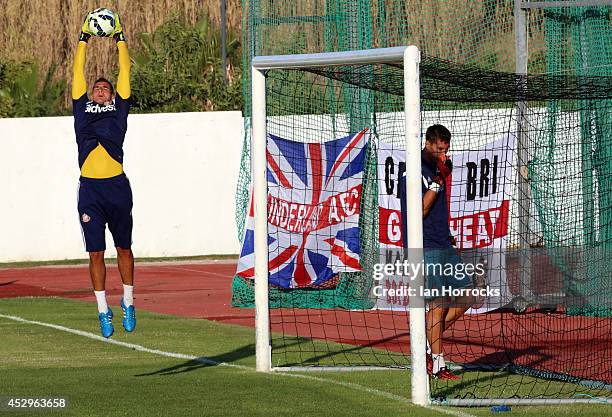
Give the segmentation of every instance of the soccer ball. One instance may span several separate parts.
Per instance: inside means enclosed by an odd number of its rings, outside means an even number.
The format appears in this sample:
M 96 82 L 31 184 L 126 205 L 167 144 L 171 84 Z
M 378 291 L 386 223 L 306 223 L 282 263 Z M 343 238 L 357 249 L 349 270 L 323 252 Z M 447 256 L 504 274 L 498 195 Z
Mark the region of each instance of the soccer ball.
M 105 8 L 98 8 L 89 14 L 88 20 L 88 24 L 90 32 L 95 36 L 105 37 L 109 37 L 115 26 L 115 17 L 114 13 L 110 10 Z

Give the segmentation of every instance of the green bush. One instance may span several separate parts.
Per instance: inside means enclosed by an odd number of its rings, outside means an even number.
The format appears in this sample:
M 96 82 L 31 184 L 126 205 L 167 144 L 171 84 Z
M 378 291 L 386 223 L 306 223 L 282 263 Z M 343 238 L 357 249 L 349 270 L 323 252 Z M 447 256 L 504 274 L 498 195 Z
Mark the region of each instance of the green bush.
M 141 33 L 141 48 L 131 53 L 133 62 L 131 84 L 132 88 L 133 110 L 140 113 L 221 110 L 242 110 L 239 42 L 230 33 L 227 50 L 229 67 L 228 76 L 229 80 L 226 82 L 221 71 L 220 40 L 217 29 L 212 30 L 206 17 L 202 18 L 196 25 L 191 26 L 175 15 L 171 15 L 167 21 L 155 30 L 153 34 Z
M 133 104 L 133 111 L 137 113 L 242 110 L 242 100 L 240 43 L 232 32 L 228 33 L 227 52 L 228 59 L 227 82 L 221 71 L 220 37 L 218 28 L 210 26 L 206 16 L 195 25 L 190 25 L 173 13 L 153 34 L 144 33 L 140 35 L 142 46 L 131 51 L 133 65 L 131 81 Z M 37 62 L 0 61 L 0 117 L 34 117 L 63 115 L 70 114 L 70 109 L 62 106 L 62 96 L 67 89 L 67 81 L 54 79 L 56 65 L 52 65 L 45 74 L 41 74 Z
M 11 114 L 12 102 L 10 95 L 8 94 L 9 80 L 13 72 L 12 66 L 4 62 L 0 62 L 0 118 L 10 117 Z
M 52 64 L 41 81 L 38 64 L 31 62 L 18 63 L 9 61 L 0 63 L 0 117 L 36 117 L 60 115 L 67 113 L 62 108 L 62 96 L 66 86 L 64 81 L 54 80 L 53 76 L 57 67 Z

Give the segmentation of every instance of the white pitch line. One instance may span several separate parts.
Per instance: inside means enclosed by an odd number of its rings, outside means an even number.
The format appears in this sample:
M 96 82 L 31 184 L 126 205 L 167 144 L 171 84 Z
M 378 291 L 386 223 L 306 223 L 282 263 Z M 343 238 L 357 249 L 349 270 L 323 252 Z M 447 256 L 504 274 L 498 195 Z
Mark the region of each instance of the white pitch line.
M 379 396 L 413 406 L 417 406 L 406 398 L 388 392 L 375 389 L 348 382 L 325 379 L 308 375 L 286 373 L 276 373 L 278 376 L 282 374 L 290 377 L 301 378 L 316 381 L 330 383 L 348 388 L 354 389 L 360 391 Z M 427 406 L 425 408 L 441 413 L 458 417 L 477 417 L 475 416 L 458 410 L 446 409 L 441 407 Z
M 4 318 L 28 324 L 32 324 L 50 328 L 81 336 L 106 343 L 123 347 L 142 352 L 168 357 L 180 359 L 192 360 L 200 362 L 204 364 L 213 365 L 218 365 L 247 370 L 252 370 L 252 368 L 246 366 L 224 363 L 220 363 L 207 358 L 172 352 L 168 352 L 144 347 L 140 345 L 119 341 L 112 339 L 107 339 L 99 335 L 54 324 L 28 320 L 20 317 L 0 314 L 0 318 Z
M 252 372 L 256 372 L 254 368 L 246 366 L 220 362 L 204 357 L 200 357 L 179 353 L 152 349 L 139 345 L 105 338 L 99 335 L 59 325 L 25 319 L 21 317 L 8 315 L 0 314 L 0 318 L 3 318 L 27 324 L 37 325 L 73 334 L 106 343 L 127 348 L 138 351 L 166 357 L 195 361 L 203 364 L 228 367 Z M 267 374 L 268 375 L 283 376 L 314 381 L 336 385 L 364 392 L 392 400 L 409 405 L 415 406 L 411 401 L 406 398 L 387 392 L 353 383 L 322 378 L 308 375 L 276 372 Z M 476 417 L 476 416 L 457 410 L 438 407 L 427 406 L 426 408 L 433 411 L 457 417 Z

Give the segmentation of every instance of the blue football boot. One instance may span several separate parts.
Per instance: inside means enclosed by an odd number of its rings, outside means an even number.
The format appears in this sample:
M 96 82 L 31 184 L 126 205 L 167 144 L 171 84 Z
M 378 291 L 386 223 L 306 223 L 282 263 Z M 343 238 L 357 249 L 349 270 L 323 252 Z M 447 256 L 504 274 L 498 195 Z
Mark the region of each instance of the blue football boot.
M 123 319 L 122 321 L 124 329 L 128 332 L 133 332 L 136 326 L 136 321 L 135 308 L 133 305 L 126 307 L 122 297 L 121 302 L 121 306 L 123 313 Z
M 112 323 L 113 314 L 109 307 L 107 313 L 99 313 L 98 318 L 99 318 L 100 326 L 101 333 L 103 337 L 108 338 L 114 333 L 114 327 Z

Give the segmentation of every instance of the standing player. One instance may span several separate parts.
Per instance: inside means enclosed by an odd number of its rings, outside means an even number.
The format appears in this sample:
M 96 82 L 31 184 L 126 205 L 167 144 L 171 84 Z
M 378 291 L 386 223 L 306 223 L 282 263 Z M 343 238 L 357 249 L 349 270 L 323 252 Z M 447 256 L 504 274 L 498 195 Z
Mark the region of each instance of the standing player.
M 117 252 L 118 265 L 124 289 L 121 305 L 123 312 L 123 326 L 127 332 L 134 331 L 136 324 L 135 310 L 133 302 L 134 260 L 131 249 L 132 237 L 132 194 L 129 182 L 123 170 L 123 143 L 127 128 L 127 121 L 130 105 L 130 58 L 119 19 L 116 15 L 114 31 L 110 34 L 116 41 L 119 59 L 119 71 L 116 95 L 110 81 L 100 77 L 93 85 L 91 101 L 87 96 L 87 88 L 84 69 L 87 43 L 91 36 L 87 16 L 81 30 L 74 63 L 72 92 L 76 139 L 78 147 L 78 158 L 81 174 L 79 184 L 78 211 L 86 248 L 90 258 L 89 269 L 98 307 L 98 315 L 102 336 L 108 338 L 115 332 L 112 322 L 113 314 L 106 301 L 105 288 L 106 270 L 104 260 L 106 223 L 112 235 Z
M 455 266 L 461 263 L 460 257 L 451 243 L 453 239 L 449 227 L 449 216 L 446 192 L 452 169 L 452 163 L 446 156 L 450 146 L 451 134 L 448 129 L 441 125 L 431 125 L 426 132 L 426 142 L 422 154 L 423 198 L 423 233 L 424 261 L 427 268 L 425 280 L 427 289 L 442 291 L 443 287 L 456 289 L 471 287 L 471 279 L 464 275 L 460 277 L 454 274 L 445 275 L 447 265 Z M 426 316 L 427 330 L 427 337 L 430 347 L 428 354 L 428 370 L 435 378 L 456 380 L 461 379 L 446 367 L 442 349 L 442 333 L 451 327 L 453 323 L 463 315 L 471 303 L 470 297 L 459 297 L 452 299 L 445 297 L 433 297 L 427 300 L 429 309 Z
M 453 239 L 449 227 L 449 215 L 446 195 L 447 185 L 452 172 L 452 163 L 446 156 L 450 146 L 451 134 L 443 125 L 431 125 L 426 132 L 426 141 L 421 160 L 423 184 L 423 250 L 425 267 L 425 285 L 428 290 L 442 292 L 443 287 L 456 289 L 471 287 L 472 283 L 470 278 L 466 276 L 445 275 L 447 265 L 455 266 L 461 263 L 458 253 L 451 243 Z M 450 328 L 454 322 L 462 316 L 472 302 L 469 297 L 458 297 L 452 300 L 447 297 L 426 297 L 428 311 L 426 316 L 427 350 L 427 372 L 437 378 L 454 380 L 461 379 L 446 367 L 442 349 L 442 335 L 445 330 Z M 400 184 L 402 196 L 401 201 L 402 207 L 404 246 L 407 247 L 405 182 Z

